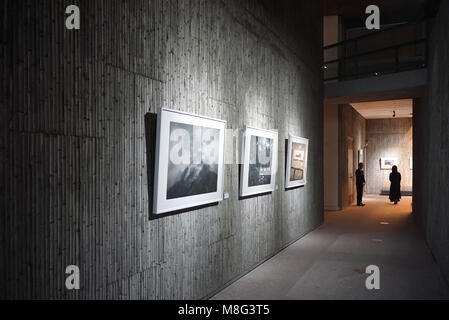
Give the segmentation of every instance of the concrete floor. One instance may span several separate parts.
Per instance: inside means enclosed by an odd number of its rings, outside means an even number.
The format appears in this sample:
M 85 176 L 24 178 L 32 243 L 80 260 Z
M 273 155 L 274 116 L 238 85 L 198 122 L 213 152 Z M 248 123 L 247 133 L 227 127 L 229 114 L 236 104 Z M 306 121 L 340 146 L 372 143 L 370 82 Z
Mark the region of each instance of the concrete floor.
M 449 299 L 449 289 L 424 240 L 411 215 L 411 198 L 405 197 L 397 207 L 389 203 L 387 197 L 371 196 L 363 198 L 367 206 L 362 208 L 354 206 L 338 212 L 326 212 L 324 224 L 216 295 L 213 299 L 266 299 L 270 300 L 277 299 Z M 365 274 L 365 268 L 369 265 L 377 265 L 380 269 L 380 290 L 366 290 L 365 281 L 369 275 Z

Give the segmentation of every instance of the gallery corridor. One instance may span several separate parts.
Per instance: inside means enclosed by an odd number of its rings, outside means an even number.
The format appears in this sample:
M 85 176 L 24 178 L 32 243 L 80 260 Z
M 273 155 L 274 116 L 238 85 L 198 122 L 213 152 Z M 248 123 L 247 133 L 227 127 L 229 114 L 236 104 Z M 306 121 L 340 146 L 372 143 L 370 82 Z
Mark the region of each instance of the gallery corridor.
M 417 226 L 411 213 L 412 209 L 410 197 L 404 197 L 398 206 L 390 204 L 387 197 L 371 196 L 365 199 L 366 207 L 350 207 L 342 211 L 326 212 L 324 224 L 219 293 L 212 299 L 381 299 L 449 299 L 449 290 Z M 377 265 L 380 269 L 380 290 L 366 290 L 365 281 L 368 275 L 364 273 L 368 265 Z
M 1 8 L 0 71 L 0 300 L 100 300 L 197 301 L 214 306 L 217 299 L 261 299 L 288 299 L 293 306 L 300 299 L 449 299 L 449 106 L 449 0 L 294 0 L 99 0 L 95 1 L 3 0 Z M 401 177 L 399 189 L 397 174 L 393 188 L 404 200 L 394 207 L 385 195 L 391 192 L 390 174 L 396 165 Z M 367 266 L 377 266 L 380 271 L 380 290 L 366 289 Z M 366 208 L 353 206 L 364 182 Z M 166 306 L 160 311 L 170 319 Z

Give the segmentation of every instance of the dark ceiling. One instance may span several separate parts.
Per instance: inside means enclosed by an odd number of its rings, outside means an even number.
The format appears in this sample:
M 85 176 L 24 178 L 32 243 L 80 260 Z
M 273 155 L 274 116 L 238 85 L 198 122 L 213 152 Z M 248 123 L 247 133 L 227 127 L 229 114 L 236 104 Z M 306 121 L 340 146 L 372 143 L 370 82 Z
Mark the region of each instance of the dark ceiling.
M 364 25 L 366 17 L 365 10 L 368 5 L 375 5 L 379 6 L 381 14 L 381 24 L 384 25 L 415 21 L 423 19 L 428 17 L 434 15 L 435 11 L 439 4 L 439 0 L 324 0 L 324 15 L 337 15 L 341 16 L 344 22 L 347 27 L 360 27 Z

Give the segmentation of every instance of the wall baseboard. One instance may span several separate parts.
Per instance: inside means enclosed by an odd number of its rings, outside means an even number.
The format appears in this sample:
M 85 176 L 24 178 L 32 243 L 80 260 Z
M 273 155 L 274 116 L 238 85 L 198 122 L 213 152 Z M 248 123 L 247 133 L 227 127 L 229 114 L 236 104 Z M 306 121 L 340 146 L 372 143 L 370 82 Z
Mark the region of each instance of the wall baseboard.
M 277 250 L 276 250 L 271 254 L 266 257 L 259 262 L 247 269 L 247 270 L 236 276 L 217 289 L 205 296 L 199 299 L 202 300 L 208 300 L 210 299 L 243 277 L 252 271 L 278 254 L 304 237 L 318 228 L 323 225 L 324 221 L 323 221 L 314 228 L 288 243 Z
M 325 204 L 324 209 L 326 211 L 341 211 L 341 208 L 338 206 L 326 206 Z
M 401 196 L 412 196 L 413 194 L 413 192 L 411 191 L 401 191 Z M 389 190 L 382 190 L 380 194 L 380 195 L 385 196 L 389 196 Z

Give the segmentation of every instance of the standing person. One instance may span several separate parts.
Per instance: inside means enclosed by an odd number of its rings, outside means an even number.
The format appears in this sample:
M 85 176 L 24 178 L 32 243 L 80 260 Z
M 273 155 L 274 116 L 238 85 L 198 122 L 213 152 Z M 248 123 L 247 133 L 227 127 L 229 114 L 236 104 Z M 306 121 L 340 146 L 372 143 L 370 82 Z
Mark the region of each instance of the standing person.
M 356 175 L 357 198 L 357 206 L 364 206 L 366 205 L 362 203 L 363 192 L 363 188 L 365 183 L 364 171 L 363 170 L 364 165 L 363 163 L 359 163 L 358 168 L 355 173 Z
M 401 179 L 401 175 L 398 171 L 397 165 L 392 167 L 392 171 L 390 174 L 389 179 L 391 183 L 390 189 L 390 193 L 389 197 L 391 202 L 394 202 L 395 206 L 400 201 L 401 197 L 400 185 Z

